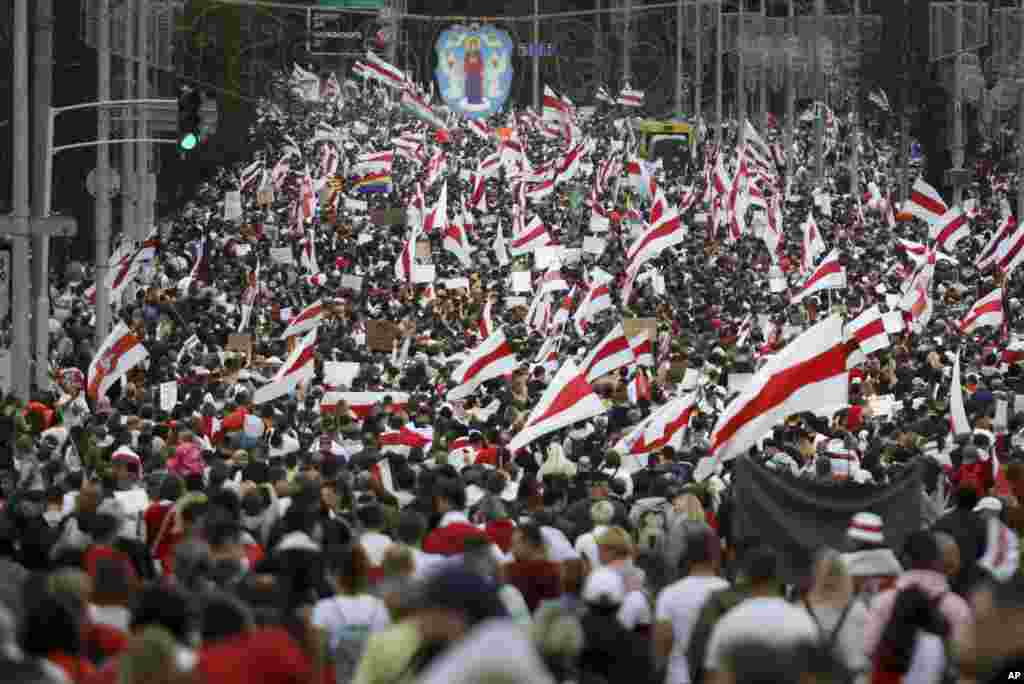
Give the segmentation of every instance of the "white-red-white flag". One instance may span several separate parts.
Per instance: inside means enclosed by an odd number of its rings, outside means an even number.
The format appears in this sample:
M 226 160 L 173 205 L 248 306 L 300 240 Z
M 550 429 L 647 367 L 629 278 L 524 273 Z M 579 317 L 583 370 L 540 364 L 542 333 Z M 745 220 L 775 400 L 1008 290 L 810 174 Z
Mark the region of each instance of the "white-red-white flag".
M 317 330 L 314 328 L 301 338 L 271 382 L 258 389 L 253 396 L 253 404 L 261 404 L 273 400 L 291 391 L 300 385 L 313 379 L 315 375 Z
M 937 248 L 948 251 L 955 249 L 960 240 L 966 237 L 970 234 L 967 217 L 960 207 L 954 207 L 947 212 L 937 221 L 930 225 L 930 238 L 935 240 Z
M 1003 243 L 1013 235 L 1016 229 L 1016 219 L 1011 215 L 1004 218 L 1002 222 L 989 241 L 979 254 L 975 262 L 975 266 L 980 270 L 985 270 L 996 261 L 1000 247 Z
M 509 245 L 509 252 L 516 256 L 533 252 L 537 248 L 545 246 L 551 243 L 551 239 L 547 229 L 546 225 L 541 222 L 540 218 L 535 216 L 523 229 L 518 235 L 514 236 L 512 241 Z
M 628 399 L 631 404 L 637 404 L 641 401 L 650 401 L 652 397 L 652 390 L 650 380 L 647 371 L 643 368 L 638 368 L 630 380 L 627 389 L 627 393 Z
M 843 319 L 833 315 L 809 329 L 768 360 L 765 366 L 755 374 L 742 393 L 726 409 L 719 419 L 712 433 L 712 455 L 719 462 L 730 460 L 744 453 L 771 429 L 793 414 L 848 405 L 847 347 L 843 335 Z
M 613 307 L 608 279 L 596 279 L 590 285 L 589 289 L 580 303 L 574 316 L 574 325 L 579 335 L 584 335 L 587 328 L 598 314 Z
M 479 173 L 471 173 L 470 177 L 472 188 L 468 205 L 471 209 L 481 212 L 487 212 L 485 177 Z
M 681 448 L 683 435 L 697 407 L 697 394 L 691 393 L 681 397 L 674 398 L 654 412 L 634 428 L 616 444 L 615 450 L 622 454 L 621 464 L 625 473 L 632 473 L 647 466 L 646 459 L 639 458 L 668 446 L 674 446 L 677 450 Z
M 812 213 L 802 227 L 803 235 L 802 244 L 803 248 L 801 268 L 802 272 L 806 273 L 810 271 L 820 255 L 826 252 L 827 248 Z
M 404 409 L 409 400 L 409 394 L 401 392 L 384 391 L 386 392 L 326 392 L 321 402 L 319 408 L 320 413 L 324 415 L 336 414 L 340 405 L 344 405 L 360 420 L 364 420 L 371 415 L 375 407 L 379 407 L 385 399 L 390 398 L 391 403 L 389 408 Z
M 959 328 L 962 333 L 971 334 L 981 327 L 993 327 L 998 328 L 1004 324 L 1003 297 L 1003 292 L 1002 288 L 997 288 L 975 302 L 971 309 L 959 323 Z
M 543 394 L 539 402 L 528 418 L 525 426 L 509 443 L 508 448 L 511 453 L 515 453 L 533 441 L 545 435 L 578 422 L 592 418 L 605 412 L 604 404 L 580 371 L 571 360 L 567 360 L 559 370 Z
M 316 328 L 324 321 L 325 311 L 321 301 L 319 300 L 307 307 L 295 317 L 289 321 L 288 326 L 282 334 L 280 339 L 284 339 L 307 332 Z
M 410 84 L 405 74 L 399 69 L 368 50 L 366 62 L 362 64 L 362 75 L 367 78 L 375 79 L 388 86 L 400 89 L 406 89 Z
M 472 250 L 464 223 L 461 218 L 462 214 L 457 214 L 457 220 L 449 223 L 444 232 L 443 248 L 451 253 L 459 260 L 463 267 L 470 268 L 472 264 L 471 256 Z
M 492 310 L 493 300 L 488 298 L 483 308 L 478 326 L 479 332 L 482 339 L 486 339 L 492 335 L 494 331 L 494 324 L 492 316 Z
M 879 307 L 875 305 L 864 311 L 852 321 L 846 325 L 846 336 L 848 340 L 855 341 L 863 354 L 869 354 L 880 350 L 889 347 L 891 343 Z
M 654 359 L 654 345 L 649 333 L 648 329 L 644 328 L 636 335 L 630 338 L 630 346 L 637 365 L 652 368 L 655 366 Z
M 803 284 L 792 294 L 790 302 L 796 304 L 812 294 L 829 289 L 846 288 L 846 269 L 841 265 L 838 252 L 834 249 L 819 265 Z
M 449 401 L 461 399 L 469 396 L 484 382 L 513 372 L 518 366 L 515 354 L 507 340 L 502 329 L 498 329 L 474 349 L 469 354 L 452 374 L 453 386 L 446 395 Z
M 618 323 L 590 352 L 584 359 L 581 365 L 582 372 L 587 381 L 592 383 L 603 377 L 620 369 L 632 365 L 635 361 L 629 340 L 625 334 L 622 324 Z
M 438 148 L 428 161 L 425 173 L 424 188 L 431 188 L 447 169 L 446 156 L 443 149 Z
M 97 351 L 88 369 L 87 384 L 87 394 L 93 402 L 105 396 L 112 385 L 149 356 L 141 341 L 126 324 L 122 322 L 117 324 Z
M 660 218 L 658 223 L 651 226 L 640 235 L 629 248 L 627 255 L 629 262 L 628 268 L 636 268 L 640 265 L 655 258 L 665 250 L 683 243 L 686 237 L 686 230 L 677 211 L 673 208 L 669 208 Z
M 942 218 L 949 210 L 938 191 L 919 177 L 914 183 L 910 200 L 906 203 L 905 208 L 907 212 L 929 223 L 935 223 L 940 222 Z

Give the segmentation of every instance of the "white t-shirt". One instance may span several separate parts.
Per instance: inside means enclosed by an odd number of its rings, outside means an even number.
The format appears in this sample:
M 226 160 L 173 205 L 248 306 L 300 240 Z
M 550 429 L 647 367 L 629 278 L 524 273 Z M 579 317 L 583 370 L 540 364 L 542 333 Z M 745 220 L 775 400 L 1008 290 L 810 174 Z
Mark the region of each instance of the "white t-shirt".
M 605 526 L 595 526 L 594 531 L 580 535 L 575 542 L 575 548 L 576 552 L 587 559 L 590 563 L 592 568 L 599 568 L 602 564 L 599 557 L 598 546 L 595 540 L 608 528 Z
M 758 642 L 781 647 L 805 643 L 816 643 L 819 637 L 818 627 L 804 608 L 789 603 L 780 597 L 748 598 L 725 614 L 715 626 L 710 637 L 705 658 L 705 670 L 710 671 L 720 671 L 723 667 L 725 658 L 736 645 L 746 642 Z
M 314 607 L 312 618 L 314 625 L 323 629 L 326 633 L 330 649 L 333 651 L 343 637 L 352 635 L 357 632 L 368 637 L 370 633 L 382 630 L 389 626 L 391 621 L 387 607 L 381 599 L 370 595 L 360 595 L 358 596 L 338 596 L 318 601 Z
M 666 684 L 690 684 L 690 671 L 686 654 L 692 634 L 701 610 L 710 595 L 714 592 L 728 588 L 728 582 L 720 577 L 696 576 L 689 576 L 678 581 L 664 589 L 657 599 L 655 613 L 657 622 L 671 622 L 673 633 L 673 646 L 669 657 Z
M 440 554 L 432 554 L 424 552 L 420 549 L 414 547 L 412 551 L 414 562 L 414 579 L 419 580 L 425 579 L 429 575 L 440 565 L 444 563 L 449 558 Z
M 639 626 L 650 626 L 652 622 L 652 613 L 650 603 L 646 594 L 642 591 L 635 590 L 627 593 L 617 615 L 620 624 L 628 630 L 633 631 Z
M 366 532 L 359 538 L 359 542 L 365 549 L 371 564 L 375 566 L 382 565 L 385 553 L 389 547 L 393 545 L 393 541 L 389 536 L 376 532 Z

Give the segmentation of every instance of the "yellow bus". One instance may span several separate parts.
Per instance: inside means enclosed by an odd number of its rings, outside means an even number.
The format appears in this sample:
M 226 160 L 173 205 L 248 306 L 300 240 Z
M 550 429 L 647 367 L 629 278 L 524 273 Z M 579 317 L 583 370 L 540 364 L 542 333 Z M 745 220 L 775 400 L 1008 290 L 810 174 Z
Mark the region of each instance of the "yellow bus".
M 695 132 L 690 123 L 678 120 L 663 120 L 645 119 L 636 124 L 639 135 L 639 156 L 648 161 L 662 160 L 666 171 L 672 173 L 683 173 L 689 166 L 692 154 L 691 146 L 695 144 Z

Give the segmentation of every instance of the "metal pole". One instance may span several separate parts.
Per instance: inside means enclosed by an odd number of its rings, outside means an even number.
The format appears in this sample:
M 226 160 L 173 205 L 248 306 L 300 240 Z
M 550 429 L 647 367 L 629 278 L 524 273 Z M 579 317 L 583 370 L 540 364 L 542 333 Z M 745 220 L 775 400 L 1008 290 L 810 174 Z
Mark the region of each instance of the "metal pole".
M 32 166 L 32 201 L 34 218 L 42 218 L 49 215 L 47 184 L 48 167 L 46 160 L 52 133 L 50 129 L 51 119 L 48 115 L 52 102 L 53 66 L 53 0 L 36 0 L 34 54 L 34 82 L 32 91 L 35 133 L 32 138 L 33 151 Z M 32 271 L 34 306 L 33 316 L 34 334 L 35 384 L 40 389 L 49 387 L 49 273 L 50 237 L 45 231 L 34 229 L 32 239 Z
M 769 86 L 768 53 L 762 53 L 760 92 L 760 111 L 763 122 L 765 137 L 769 129 Z M 767 38 L 767 5 L 766 0 L 761 0 L 760 6 L 761 20 L 761 35 Z
M 596 12 L 594 16 L 594 47 L 595 67 L 601 75 L 599 83 L 603 82 L 606 73 L 604 69 L 603 58 L 603 43 L 601 14 L 602 6 L 602 0 L 596 0 Z
M 540 39 L 540 28 L 539 15 L 540 11 L 539 0 L 533 0 L 534 13 L 532 37 L 533 48 L 532 69 L 533 101 L 534 110 L 538 113 L 542 113 L 541 98 L 539 49 Z
M 738 143 L 742 144 L 745 139 L 745 121 L 747 117 L 747 100 L 744 46 L 746 38 L 745 4 L 747 0 L 740 0 L 738 7 L 737 58 L 736 90 L 737 106 L 737 127 Z
M 852 126 L 850 166 L 851 193 L 852 197 L 860 197 L 860 154 L 859 149 L 861 132 L 860 111 L 860 79 L 855 76 L 851 88 L 853 97 L 851 106 Z M 853 35 L 854 47 L 859 59 L 860 51 L 860 27 L 861 9 L 860 0 L 853 0 L 853 11 L 854 31 Z
M 1016 216 L 1024 216 L 1024 32 L 1020 32 L 1020 44 L 1018 50 L 1017 81 L 1016 85 L 1018 89 L 1018 120 L 1017 143 L 1017 163 L 1018 169 L 1017 184 L 1017 191 L 1018 197 L 1017 201 Z M 1024 0 L 1021 0 L 1021 7 L 1017 20 L 1019 24 L 1024 24 Z
M 632 76 L 631 65 L 632 35 L 632 0 L 624 0 L 624 18 L 623 41 L 623 82 L 622 87 L 624 88 L 630 84 Z
M 136 203 L 139 193 L 139 184 L 135 163 L 135 145 L 128 144 L 121 147 L 121 232 L 123 240 L 134 240 L 138 230 L 136 216 Z M 136 22 L 132 15 L 134 8 L 132 3 L 122 4 L 124 32 L 124 54 L 121 60 L 124 91 L 122 95 L 124 99 L 135 98 L 135 66 L 134 62 L 135 48 Z M 133 107 L 123 109 L 122 134 L 125 138 L 131 138 L 137 117 L 137 109 Z
M 825 74 L 823 62 L 822 48 L 825 28 L 824 21 L 824 0 L 817 0 L 816 4 L 817 32 L 815 43 L 815 54 L 813 59 L 815 88 L 818 101 L 816 105 L 818 109 L 816 120 L 816 183 L 817 187 L 823 187 L 825 178 L 824 157 L 825 117 L 825 101 L 826 97 Z
M 145 239 L 154 221 L 155 178 L 150 170 L 151 150 L 149 143 L 137 143 L 136 159 L 140 186 L 136 205 L 137 239 Z M 138 0 L 136 19 L 138 70 L 136 81 L 137 98 L 146 99 L 149 94 L 149 72 L 148 59 L 150 46 L 149 42 L 150 0 Z M 143 106 L 137 109 L 137 119 L 136 138 L 148 138 L 148 109 Z
M 721 151 L 725 121 L 724 123 L 723 102 L 723 72 L 724 68 L 723 47 L 723 18 L 722 13 L 721 0 L 718 0 L 717 9 L 716 32 L 716 117 L 717 121 L 716 136 L 715 140 L 717 149 Z
M 693 115 L 697 130 L 699 131 L 702 120 L 703 109 L 702 104 L 703 55 L 703 37 L 704 32 L 703 17 L 703 0 L 696 0 L 695 5 L 696 16 L 695 29 L 695 43 L 694 54 L 695 66 L 693 99 Z
M 13 97 L 12 115 L 13 179 L 13 213 L 15 221 L 15 233 L 12 237 L 12 308 L 13 336 L 11 348 L 11 393 L 25 401 L 29 400 L 30 378 L 30 303 L 29 240 L 30 222 L 29 105 L 27 96 Z M 14 0 L 13 93 L 26 94 L 29 88 L 28 0 Z
M 795 126 L 795 75 L 792 55 L 787 49 L 787 65 L 785 85 L 785 121 L 783 133 L 784 156 L 787 176 L 793 171 L 792 155 L 794 130 Z M 787 7 L 787 34 L 794 36 L 798 34 L 795 16 L 794 0 L 788 0 Z
M 963 50 L 963 21 L 964 11 L 963 0 L 956 0 L 955 42 L 956 60 L 955 64 L 954 123 L 954 137 L 952 149 L 952 164 L 954 169 L 959 170 L 963 168 L 965 152 L 964 145 L 962 94 L 961 90 L 962 84 L 961 54 Z M 956 206 L 961 204 L 963 189 L 959 174 L 955 177 L 953 201 Z
M 676 72 L 675 95 L 675 108 L 676 116 L 681 117 L 683 110 L 683 33 L 684 7 L 683 0 L 677 0 L 676 13 Z
M 97 152 L 95 192 L 95 231 L 96 235 L 95 262 L 96 305 L 95 316 L 95 343 L 97 348 L 102 344 L 108 332 L 110 316 L 109 293 L 105 285 L 110 248 L 111 206 L 109 192 L 110 166 L 109 145 L 98 145 Z M 110 100 L 110 0 L 96 0 L 98 21 L 97 38 L 97 101 Z M 100 107 L 97 111 L 97 140 L 109 139 L 110 129 L 109 111 Z
M 904 0 L 904 23 L 905 21 L 903 60 L 900 123 L 900 155 L 901 169 L 900 198 L 902 202 L 910 198 L 910 182 L 909 178 L 910 168 L 909 127 L 910 85 L 909 71 L 910 61 L 909 49 L 910 41 L 909 0 Z

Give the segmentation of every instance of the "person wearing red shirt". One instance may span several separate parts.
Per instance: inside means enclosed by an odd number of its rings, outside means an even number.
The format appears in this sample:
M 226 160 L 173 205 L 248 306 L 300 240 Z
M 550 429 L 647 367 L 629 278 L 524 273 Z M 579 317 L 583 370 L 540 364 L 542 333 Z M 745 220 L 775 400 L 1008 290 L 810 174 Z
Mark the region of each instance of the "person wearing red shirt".
M 482 537 L 486 534 L 470 522 L 464 511 L 466 503 L 465 488 L 460 481 L 451 478 L 441 480 L 434 495 L 434 509 L 442 515 L 439 526 L 427 535 L 423 543 L 423 552 L 447 556 L 460 555 L 463 551 L 465 539 L 471 537 Z
M 561 568 L 558 563 L 548 560 L 546 547 L 540 526 L 530 523 L 517 528 L 513 537 L 512 551 L 515 561 L 504 565 L 504 575 L 506 582 L 519 590 L 532 614 L 543 601 L 557 599 L 562 594 Z

